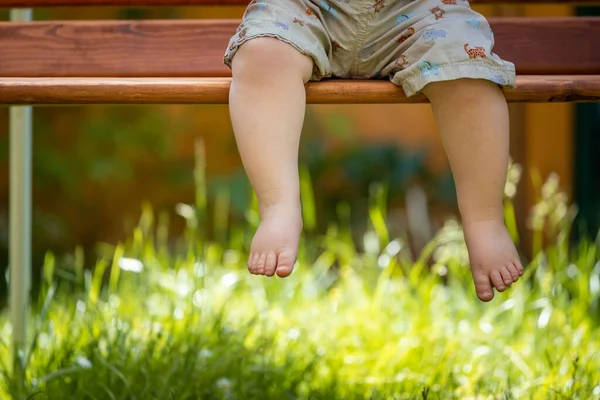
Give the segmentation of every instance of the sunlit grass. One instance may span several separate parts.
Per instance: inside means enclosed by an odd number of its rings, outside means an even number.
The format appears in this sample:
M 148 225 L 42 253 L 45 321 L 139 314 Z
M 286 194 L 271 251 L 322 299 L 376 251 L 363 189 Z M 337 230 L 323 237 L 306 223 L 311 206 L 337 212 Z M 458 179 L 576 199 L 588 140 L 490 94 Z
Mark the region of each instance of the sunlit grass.
M 198 202 L 193 206 L 180 205 L 177 211 L 189 221 L 186 236 L 174 245 L 166 236 L 163 222 L 155 224 L 153 211 L 147 207 L 131 238 L 118 247 L 103 246 L 102 257 L 93 271 L 84 270 L 81 252 L 76 252 L 72 269 L 58 268 L 53 255 L 47 255 L 43 287 L 33 313 L 31 349 L 22 358 L 24 377 L 10 369 L 8 346 L 10 331 L 6 315 L 0 318 L 0 398 L 71 399 L 421 399 L 482 398 L 515 399 L 587 399 L 600 397 L 600 245 L 589 240 L 570 247 L 566 238 L 572 219 L 566 211 L 557 219 L 536 209 L 534 230 L 541 236 L 535 244 L 546 243 L 516 286 L 487 304 L 479 303 L 474 292 L 459 223 L 450 220 L 416 260 L 412 259 L 404 239 L 388 237 L 383 187 L 374 191 L 369 216 L 371 227 L 358 251 L 345 224 L 332 225 L 322 237 L 312 231 L 314 211 L 310 206 L 310 183 L 304 174 L 305 215 L 310 225 L 301 245 L 299 267 L 289 279 L 263 279 L 245 272 L 247 227 L 232 227 L 226 240 L 215 243 L 205 241 L 201 229 L 207 218 L 202 169 L 198 168 Z M 557 199 L 558 187 L 545 187 L 543 202 L 565 205 L 566 199 Z M 257 223 L 256 209 L 250 209 L 247 216 L 251 225 Z M 507 197 L 507 215 L 513 219 Z M 543 238 L 548 229 L 555 235 Z

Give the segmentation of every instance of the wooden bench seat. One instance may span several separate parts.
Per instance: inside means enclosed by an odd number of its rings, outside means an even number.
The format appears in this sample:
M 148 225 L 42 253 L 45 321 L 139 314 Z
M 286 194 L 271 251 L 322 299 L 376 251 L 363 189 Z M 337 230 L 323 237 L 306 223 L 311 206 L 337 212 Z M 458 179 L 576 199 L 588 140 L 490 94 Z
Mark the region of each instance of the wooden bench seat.
M 0 83 L 0 102 L 10 104 L 202 104 L 227 104 L 231 78 L 24 78 L 1 78 Z M 516 89 L 505 90 L 506 97 L 509 102 L 534 102 L 538 103 L 600 101 L 600 76 L 588 75 L 568 76 L 537 76 L 518 76 Z M 407 98 L 401 89 L 388 81 L 342 80 L 326 80 L 307 84 L 307 101 L 314 104 L 399 103 L 426 103 L 427 99 L 423 95 Z
M 232 72 L 221 61 L 229 39 L 237 28 L 240 20 L 177 20 L 131 21 L 105 20 L 101 21 L 57 21 L 24 23 L 0 22 L 0 104 L 121 103 L 226 103 L 229 81 L 215 78 L 230 77 Z M 600 18 L 535 18 L 489 18 L 496 37 L 495 53 L 517 65 L 518 89 L 504 91 L 510 102 L 597 101 L 600 76 Z M 309 103 L 410 103 L 427 101 L 422 97 L 408 99 L 392 83 L 379 81 L 370 82 L 325 80 L 307 85 Z M 176 0 L 170 4 L 219 4 L 214 0 Z M 112 3 L 139 4 L 163 4 L 156 0 L 116 1 Z M 19 2 L 0 0 L 0 4 L 41 4 L 33 0 Z M 76 1 L 56 0 L 48 4 L 83 4 Z M 232 0 L 227 4 L 241 4 L 246 2 Z M 155 78 L 150 80 L 130 78 Z M 84 77 L 100 79 L 79 79 Z

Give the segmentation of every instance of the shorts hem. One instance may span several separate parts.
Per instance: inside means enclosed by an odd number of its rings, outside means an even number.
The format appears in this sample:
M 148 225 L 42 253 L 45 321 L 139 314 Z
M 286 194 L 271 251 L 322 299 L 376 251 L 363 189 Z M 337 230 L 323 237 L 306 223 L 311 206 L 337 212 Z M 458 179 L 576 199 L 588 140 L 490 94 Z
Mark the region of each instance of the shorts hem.
M 491 65 L 484 62 L 465 61 L 438 65 L 423 72 L 416 64 L 414 70 L 405 75 L 400 71 L 390 80 L 395 84 L 402 87 L 407 97 L 410 97 L 421 93 L 422 89 L 428 84 L 434 82 L 455 80 L 462 79 L 484 79 L 495 83 L 502 87 L 511 88 L 515 87 L 516 74 L 514 66 L 510 63 L 504 61 L 505 65 Z

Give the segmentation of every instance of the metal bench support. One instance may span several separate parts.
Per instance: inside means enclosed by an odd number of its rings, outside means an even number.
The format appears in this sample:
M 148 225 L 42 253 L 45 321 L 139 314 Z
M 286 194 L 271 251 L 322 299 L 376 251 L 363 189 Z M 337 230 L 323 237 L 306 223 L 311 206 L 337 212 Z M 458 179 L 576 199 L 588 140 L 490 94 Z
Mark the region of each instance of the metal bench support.
M 31 281 L 31 235 L 32 211 L 32 106 L 12 106 L 10 110 L 10 177 L 9 258 L 10 272 L 9 279 L 12 332 L 13 366 L 19 370 L 22 366 L 21 362 L 27 339 L 27 327 Z M 11 14 L 11 21 L 18 22 L 27 22 L 32 20 L 32 9 L 12 9 Z

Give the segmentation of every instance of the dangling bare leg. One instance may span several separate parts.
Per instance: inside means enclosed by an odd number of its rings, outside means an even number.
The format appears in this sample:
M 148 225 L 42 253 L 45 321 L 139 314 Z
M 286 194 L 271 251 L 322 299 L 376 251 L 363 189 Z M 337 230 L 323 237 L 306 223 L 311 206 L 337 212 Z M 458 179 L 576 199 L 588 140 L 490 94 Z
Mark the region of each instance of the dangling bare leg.
M 243 163 L 259 202 L 261 222 L 252 242 L 248 265 L 249 271 L 254 274 L 289 276 L 297 259 L 298 245 L 302 224 L 299 193 L 298 160 L 299 141 L 304 118 L 306 101 L 304 84 L 310 79 L 313 68 L 312 59 L 302 54 L 290 45 L 274 38 L 255 38 L 243 44 L 234 57 L 232 63 L 233 81 L 230 93 L 230 112 L 236 139 Z
M 517 252 L 504 224 L 503 209 L 503 191 L 505 185 L 509 153 L 509 119 L 507 105 L 501 90 L 494 84 L 485 80 L 461 79 L 460 80 L 429 83 L 423 91 L 431 101 L 438 128 L 447 152 L 456 183 L 459 207 L 463 222 L 465 237 L 469 253 L 471 268 L 477 294 L 482 301 L 490 301 L 494 296 L 492 286 L 501 293 L 523 274 L 523 269 Z

